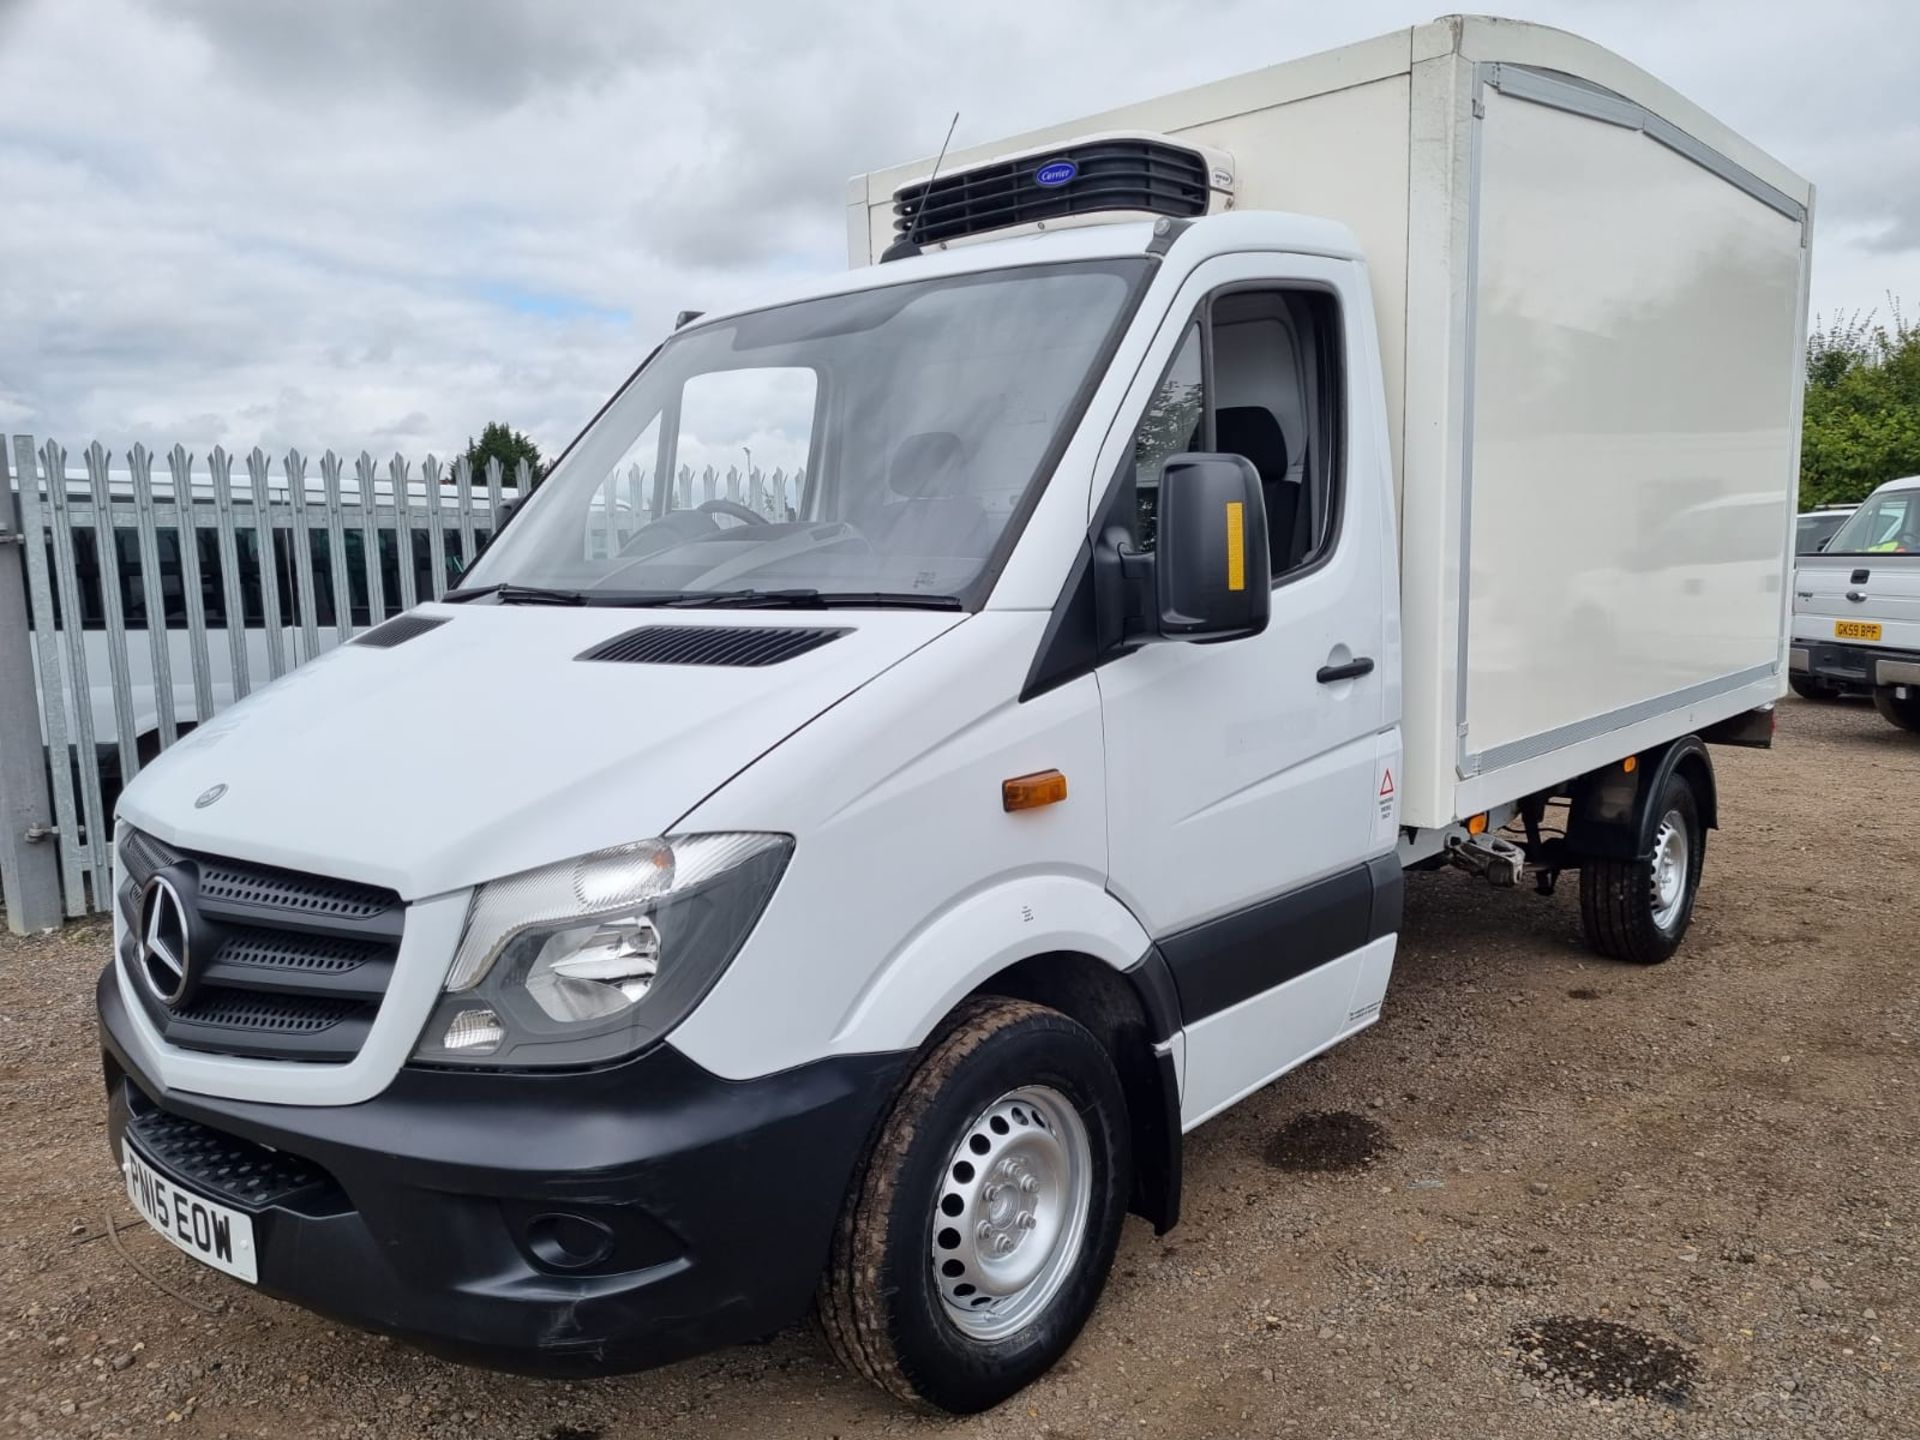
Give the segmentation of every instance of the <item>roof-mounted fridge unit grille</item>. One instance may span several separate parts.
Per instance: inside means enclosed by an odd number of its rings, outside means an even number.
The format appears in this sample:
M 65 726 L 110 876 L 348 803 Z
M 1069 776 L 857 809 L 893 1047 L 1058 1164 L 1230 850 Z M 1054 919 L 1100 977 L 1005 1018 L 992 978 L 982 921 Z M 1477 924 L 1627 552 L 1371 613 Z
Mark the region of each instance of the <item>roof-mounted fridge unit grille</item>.
M 1045 228 L 1049 222 L 1148 214 L 1190 219 L 1230 207 L 1233 182 L 1232 158 L 1224 152 L 1185 145 L 1154 135 L 1102 135 L 1003 158 L 903 186 L 894 193 L 894 229 L 900 240 L 925 246 L 1018 227 Z

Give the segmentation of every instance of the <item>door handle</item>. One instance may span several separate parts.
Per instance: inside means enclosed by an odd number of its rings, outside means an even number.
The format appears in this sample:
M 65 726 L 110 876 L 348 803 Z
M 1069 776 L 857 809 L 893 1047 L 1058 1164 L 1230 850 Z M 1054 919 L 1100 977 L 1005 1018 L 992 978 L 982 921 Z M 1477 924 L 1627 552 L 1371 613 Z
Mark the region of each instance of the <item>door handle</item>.
M 1327 665 L 1320 668 L 1316 676 L 1318 683 L 1327 684 L 1362 677 L 1371 673 L 1375 667 L 1374 659 L 1366 657 L 1359 657 L 1339 665 Z

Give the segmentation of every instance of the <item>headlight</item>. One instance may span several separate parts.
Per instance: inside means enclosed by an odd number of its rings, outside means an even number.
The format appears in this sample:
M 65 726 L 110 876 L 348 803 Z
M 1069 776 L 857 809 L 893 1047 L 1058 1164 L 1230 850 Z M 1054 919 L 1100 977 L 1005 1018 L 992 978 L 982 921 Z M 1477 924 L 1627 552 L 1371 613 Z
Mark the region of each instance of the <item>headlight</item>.
M 622 1058 L 665 1034 L 705 996 L 757 922 L 791 854 L 791 837 L 766 834 L 706 834 L 645 841 L 530 870 L 478 887 L 446 986 L 414 1052 L 417 1061 L 499 1067 L 580 1066 Z

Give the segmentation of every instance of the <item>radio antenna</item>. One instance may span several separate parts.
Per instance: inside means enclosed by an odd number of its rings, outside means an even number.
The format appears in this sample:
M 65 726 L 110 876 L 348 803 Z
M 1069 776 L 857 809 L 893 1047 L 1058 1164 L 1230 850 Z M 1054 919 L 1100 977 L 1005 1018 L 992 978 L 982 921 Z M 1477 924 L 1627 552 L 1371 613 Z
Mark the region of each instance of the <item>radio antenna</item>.
M 927 181 L 924 186 L 919 206 L 906 233 L 887 247 L 881 257 L 882 262 L 921 254 L 917 240 L 934 184 L 937 179 L 959 119 L 959 112 L 955 111 Z

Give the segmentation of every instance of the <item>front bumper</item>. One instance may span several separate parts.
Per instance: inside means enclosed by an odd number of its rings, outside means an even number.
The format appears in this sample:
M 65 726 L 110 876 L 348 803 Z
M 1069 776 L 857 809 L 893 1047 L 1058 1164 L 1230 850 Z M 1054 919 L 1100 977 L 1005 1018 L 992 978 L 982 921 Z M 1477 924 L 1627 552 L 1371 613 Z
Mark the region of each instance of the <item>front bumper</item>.
M 1884 685 L 1920 683 L 1920 652 L 1810 639 L 1796 639 L 1790 644 L 1789 657 L 1791 671 L 1849 689 L 1865 691 Z
M 809 1305 L 856 1159 L 911 1055 L 842 1056 L 753 1082 L 724 1082 L 664 1044 L 625 1064 L 588 1072 L 533 1075 L 404 1069 L 385 1093 L 360 1105 L 301 1107 L 228 1100 L 168 1091 L 130 1059 L 124 1003 L 109 966 L 97 990 L 109 1109 L 109 1138 L 117 1162 L 130 1127 L 148 1160 L 175 1182 L 253 1215 L 261 1290 L 354 1325 L 399 1336 L 437 1354 L 528 1374 L 603 1374 L 640 1369 L 768 1334 L 802 1317 Z M 252 1191 L 225 1188 L 244 1170 Z M 168 1145 L 140 1143 L 166 1133 Z

